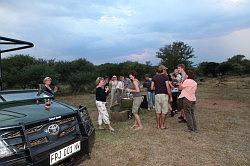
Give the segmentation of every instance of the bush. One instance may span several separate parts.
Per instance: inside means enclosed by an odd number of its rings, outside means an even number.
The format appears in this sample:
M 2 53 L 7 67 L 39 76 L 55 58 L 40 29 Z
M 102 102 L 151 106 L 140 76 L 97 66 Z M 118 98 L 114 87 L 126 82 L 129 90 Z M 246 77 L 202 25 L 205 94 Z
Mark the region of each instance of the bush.
M 97 77 L 96 74 L 95 74 L 91 72 L 76 72 L 78 73 L 73 73 L 68 77 L 67 82 L 70 86 L 73 94 L 78 94 L 80 92 L 92 92 L 94 87 L 95 87 L 95 83 L 94 82 Z

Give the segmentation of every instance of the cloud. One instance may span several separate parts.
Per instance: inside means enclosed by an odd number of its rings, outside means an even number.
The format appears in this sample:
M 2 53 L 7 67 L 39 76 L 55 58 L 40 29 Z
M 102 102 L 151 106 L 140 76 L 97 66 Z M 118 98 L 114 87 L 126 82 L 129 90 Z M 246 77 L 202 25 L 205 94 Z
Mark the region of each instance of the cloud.
M 150 58 L 149 54 L 161 47 L 174 41 L 186 41 L 195 48 L 199 60 L 210 59 L 220 60 L 237 52 L 243 52 L 250 55 L 250 48 L 241 46 L 247 42 L 245 36 L 248 36 L 248 30 L 243 30 L 250 28 L 250 2 L 246 0 L 206 0 L 202 1 L 192 0 L 188 1 L 184 0 L 160 0 L 156 1 L 112 0 L 104 0 L 100 1 L 94 0 L 75 1 L 57 0 L 46 0 L 34 1 L 24 0 L 20 1 L 16 0 L 0 0 L 0 35 L 34 42 L 35 47 L 23 52 L 39 57 L 50 59 L 55 57 L 59 60 L 68 60 L 82 57 L 86 58 L 96 64 L 115 61 L 126 59 L 144 60 L 142 57 L 149 59 L 156 63 L 158 62 L 156 58 Z M 232 35 L 228 38 L 226 38 L 235 32 L 239 32 L 242 35 Z M 211 55 L 221 55 L 220 59 Z M 228 42 L 229 41 L 238 41 L 238 43 Z
M 127 55 L 123 56 L 116 57 L 115 59 L 119 61 L 137 61 L 143 63 L 145 63 L 147 61 L 155 62 L 157 61 L 156 58 L 156 50 L 152 49 L 144 49 L 144 50 L 140 52 Z
M 194 47 L 196 55 L 200 55 L 195 59 L 196 64 L 202 61 L 210 61 L 221 62 L 227 60 L 228 58 L 238 54 L 241 54 L 246 56 L 246 58 L 250 59 L 250 51 L 249 44 L 250 32 L 250 28 L 239 30 L 226 35 L 218 37 L 214 37 L 208 38 L 185 41 Z

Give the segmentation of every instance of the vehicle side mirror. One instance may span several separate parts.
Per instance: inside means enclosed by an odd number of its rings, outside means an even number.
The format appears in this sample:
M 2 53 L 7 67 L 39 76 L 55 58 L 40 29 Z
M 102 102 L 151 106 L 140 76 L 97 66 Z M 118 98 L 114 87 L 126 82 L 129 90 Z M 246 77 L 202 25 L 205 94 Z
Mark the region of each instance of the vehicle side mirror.
M 79 111 L 81 111 L 87 108 L 86 107 L 86 106 L 79 105 L 78 108 Z

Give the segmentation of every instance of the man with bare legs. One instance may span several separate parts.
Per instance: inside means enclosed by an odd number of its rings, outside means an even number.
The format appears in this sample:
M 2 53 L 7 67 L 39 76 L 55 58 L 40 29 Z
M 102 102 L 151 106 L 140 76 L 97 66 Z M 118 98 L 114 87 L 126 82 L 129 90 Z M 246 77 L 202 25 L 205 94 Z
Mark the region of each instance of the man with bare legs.
M 167 75 L 165 74 L 165 70 L 167 70 L 166 66 L 160 65 L 157 70 L 157 74 L 153 77 L 151 87 L 152 90 L 155 90 L 155 104 L 156 116 L 157 128 L 160 129 L 166 129 L 166 115 L 168 111 L 168 100 L 172 101 L 172 97 L 170 88 L 169 84 L 169 80 Z

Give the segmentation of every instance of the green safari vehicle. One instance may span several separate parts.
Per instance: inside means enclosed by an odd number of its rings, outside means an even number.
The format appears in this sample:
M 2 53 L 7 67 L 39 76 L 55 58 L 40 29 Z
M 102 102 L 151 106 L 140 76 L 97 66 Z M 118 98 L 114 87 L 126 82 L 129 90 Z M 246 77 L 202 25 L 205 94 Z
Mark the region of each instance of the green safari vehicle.
M 95 129 L 92 123 L 87 110 L 86 107 L 79 106 L 79 108 L 76 108 L 67 104 L 55 100 L 54 96 L 40 89 L 36 90 L 8 90 L 0 91 L 0 166 L 21 166 L 32 165 L 36 166 L 57 165 L 75 165 L 87 158 L 89 158 L 95 139 Z M 27 45 L 21 47 L 5 50 L 1 50 L 0 55 L 4 52 L 17 50 L 25 48 L 32 47 L 32 43 L 22 41 L 3 37 L 0 36 L 0 44 L 13 43 Z M 51 104 L 49 110 L 45 106 L 45 102 L 49 100 Z

